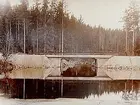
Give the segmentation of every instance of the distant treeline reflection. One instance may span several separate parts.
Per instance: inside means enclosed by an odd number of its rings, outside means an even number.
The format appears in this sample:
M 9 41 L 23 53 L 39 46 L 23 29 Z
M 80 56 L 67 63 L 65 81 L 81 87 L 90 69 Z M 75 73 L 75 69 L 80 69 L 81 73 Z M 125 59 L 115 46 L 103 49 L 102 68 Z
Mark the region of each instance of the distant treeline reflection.
M 100 96 L 105 93 L 109 93 L 108 94 L 112 92 L 115 94 L 119 93 L 120 92 L 125 92 L 125 91 L 129 93 L 132 89 L 133 87 L 133 91 L 136 93 L 138 93 L 139 87 L 140 82 L 138 81 L 100 81 L 82 81 L 76 80 L 78 81 L 63 81 L 63 97 L 66 98 L 83 98 L 87 97 L 91 95 L 96 96 L 94 95 Z M 61 80 L 53 81 L 55 80 L 45 80 L 29 79 L 31 80 L 26 80 L 26 90 L 25 95 L 26 93 L 26 98 L 32 99 L 33 98 L 60 98 L 61 96 Z M 2 92 L 9 95 L 9 97 L 14 98 L 23 98 L 23 80 L 19 79 L 15 79 L 17 80 L 7 80 L 9 81 L 9 85 L 8 83 L 2 80 L 0 82 L 0 88 Z

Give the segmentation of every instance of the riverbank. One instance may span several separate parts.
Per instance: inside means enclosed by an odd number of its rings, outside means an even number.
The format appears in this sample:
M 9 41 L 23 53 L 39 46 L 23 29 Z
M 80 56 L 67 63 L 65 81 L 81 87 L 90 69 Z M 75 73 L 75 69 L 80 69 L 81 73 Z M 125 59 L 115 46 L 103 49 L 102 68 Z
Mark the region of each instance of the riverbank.
M 140 103 L 140 101 L 127 101 L 111 100 L 96 100 L 80 99 L 64 99 L 66 98 L 51 100 L 53 99 L 42 99 L 44 100 L 36 99 L 31 100 L 27 99 L 29 100 L 25 99 L 27 100 L 21 99 L 7 99 L 3 98 L 3 100 L 1 97 L 0 101 L 0 105 L 51 105 L 49 104 L 54 105 L 72 105 L 70 104 L 78 105 L 86 105 L 84 104 L 89 105 L 139 105 Z

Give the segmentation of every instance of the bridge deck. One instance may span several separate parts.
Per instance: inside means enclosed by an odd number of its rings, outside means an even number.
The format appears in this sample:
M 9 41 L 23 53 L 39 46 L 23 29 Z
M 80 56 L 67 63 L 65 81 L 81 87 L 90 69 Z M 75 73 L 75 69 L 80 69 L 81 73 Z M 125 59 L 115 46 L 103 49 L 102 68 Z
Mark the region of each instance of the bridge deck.
M 98 80 L 102 81 L 107 80 L 113 80 L 111 78 L 107 77 L 101 77 L 95 76 L 97 77 L 48 77 L 44 79 L 47 80 L 63 80 L 61 79 L 66 80 L 83 80 L 87 81 L 85 80 L 89 81 L 92 80 L 90 81 L 94 80 Z
M 79 80 L 90 81 L 94 81 L 92 80 L 96 81 L 94 80 L 102 81 L 108 80 L 107 81 L 113 80 L 111 78 L 107 77 L 101 77 L 97 76 L 95 77 L 48 77 L 43 79 L 46 80 L 63 80 L 61 79 L 66 80 L 75 80 L 79 81 L 77 80 L 81 81 Z M 11 78 L 14 79 L 39 79 L 37 78 Z M 3 79 L 5 77 L 1 75 L 0 74 L 0 79 Z

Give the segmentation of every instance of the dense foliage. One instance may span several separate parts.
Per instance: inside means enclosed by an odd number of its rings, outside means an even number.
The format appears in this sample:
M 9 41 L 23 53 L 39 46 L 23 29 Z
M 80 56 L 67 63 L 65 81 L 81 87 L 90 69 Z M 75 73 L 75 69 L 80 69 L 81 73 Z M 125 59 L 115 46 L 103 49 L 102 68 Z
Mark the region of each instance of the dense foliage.
M 62 33 L 63 31 L 64 39 L 64 53 L 67 54 L 115 54 L 124 55 L 125 53 L 125 33 L 123 30 L 115 29 L 114 30 L 110 29 L 106 29 L 100 26 L 98 26 L 92 27 L 84 23 L 83 19 L 81 18 L 77 19 L 75 16 L 70 14 L 65 7 L 64 3 L 53 0 L 50 2 L 47 0 L 43 0 L 42 4 L 37 0 L 34 1 L 34 5 L 33 5 L 29 7 L 29 5 L 28 0 L 21 0 L 21 1 L 20 5 L 17 5 L 13 7 L 7 2 L 5 6 L 0 6 L 0 52 L 6 53 L 18 53 L 18 52 L 30 54 L 56 54 L 61 53 L 62 43 L 61 45 L 62 39 Z M 24 42 L 25 40 L 25 44 L 24 46 Z

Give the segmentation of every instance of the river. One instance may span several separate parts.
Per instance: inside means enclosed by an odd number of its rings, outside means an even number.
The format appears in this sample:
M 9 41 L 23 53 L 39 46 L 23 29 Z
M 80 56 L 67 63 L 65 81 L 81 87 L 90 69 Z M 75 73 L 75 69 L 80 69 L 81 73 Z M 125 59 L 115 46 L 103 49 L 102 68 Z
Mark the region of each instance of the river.
M 26 99 L 22 99 L 23 94 L 22 81 L 24 80 L 12 80 L 12 83 L 10 80 L 10 85 L 6 86 L 2 80 L 0 85 L 1 89 L 0 105 L 46 105 L 53 104 L 51 105 L 66 104 L 64 105 L 76 104 L 83 105 L 81 104 L 104 105 L 138 105 L 140 104 L 139 99 L 140 101 L 140 81 L 62 81 L 64 82 L 63 87 L 63 96 L 61 96 L 61 81 L 54 81 L 34 80 L 26 80 Z

